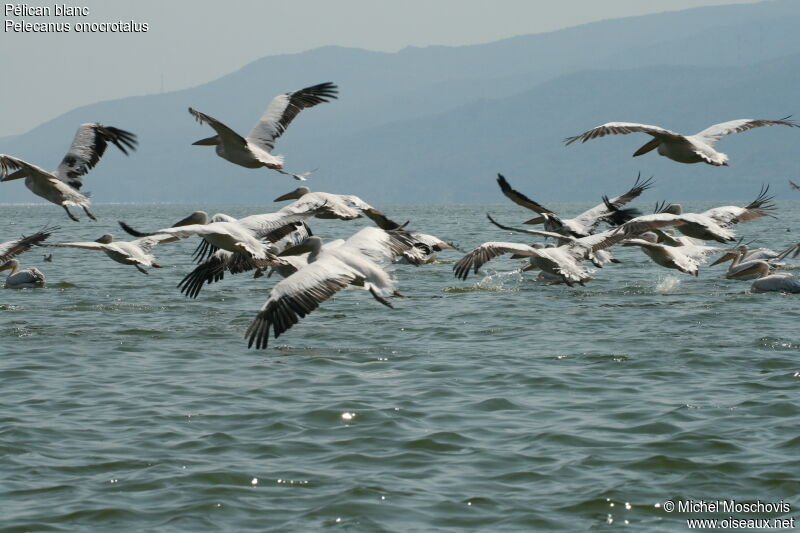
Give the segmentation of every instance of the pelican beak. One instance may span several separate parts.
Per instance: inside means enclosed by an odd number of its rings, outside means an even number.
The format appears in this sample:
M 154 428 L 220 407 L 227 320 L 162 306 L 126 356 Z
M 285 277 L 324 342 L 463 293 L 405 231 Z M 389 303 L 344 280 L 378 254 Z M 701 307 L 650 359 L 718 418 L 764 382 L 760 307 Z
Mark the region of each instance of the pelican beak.
M 12 265 L 11 261 L 7 261 L 7 262 L 0 266 L 0 271 L 6 270 L 11 268 L 12 266 Z
M 710 264 L 710 266 L 714 266 L 716 265 L 724 262 L 733 260 L 736 256 L 736 252 L 727 252 L 715 261 L 714 262 Z
M 301 195 L 299 189 L 295 189 L 295 190 L 281 196 L 275 199 L 274 202 L 279 202 L 288 200 L 297 199 L 301 198 L 302 194 Z
M 216 135 L 211 137 L 199 140 L 191 144 L 193 145 L 200 146 L 213 146 L 219 144 L 219 139 L 218 135 Z
M 20 169 L 0 179 L 0 181 L 4 182 L 19 179 L 25 177 L 25 174 L 22 169 Z
M 286 249 L 278 255 L 281 256 L 300 255 L 311 252 L 313 248 L 312 248 L 307 239 L 302 242 L 294 246 L 290 247 Z

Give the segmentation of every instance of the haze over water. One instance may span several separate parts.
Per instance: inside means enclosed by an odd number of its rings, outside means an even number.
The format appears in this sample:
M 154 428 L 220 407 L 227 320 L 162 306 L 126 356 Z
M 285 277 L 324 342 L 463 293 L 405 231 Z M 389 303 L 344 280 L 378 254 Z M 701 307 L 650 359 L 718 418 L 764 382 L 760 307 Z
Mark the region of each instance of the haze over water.
M 0 301 L 1 411 L 0 531 L 319 531 L 602 530 L 683 531 L 685 517 L 653 506 L 668 499 L 790 501 L 793 515 L 799 502 L 797 416 L 800 295 L 748 294 L 749 283 L 723 279 L 724 267 L 702 268 L 698 279 L 654 266 L 638 249 L 613 249 L 623 263 L 598 270 L 586 287 L 547 286 L 535 281 L 535 273 L 513 273 L 521 262 L 500 258 L 464 283 L 453 278 L 451 264 L 461 252 L 441 253 L 444 264 L 394 267 L 393 274 L 407 299 L 394 299 L 395 310 L 382 307 L 363 291 L 343 290 L 263 351 L 248 350 L 242 334 L 277 280 L 242 274 L 205 287 L 196 301 L 183 297 L 175 286 L 190 268 L 194 240 L 154 249 L 164 268 L 145 276 L 98 253 L 66 249 L 35 249 L 20 256 L 22 264 L 43 270 L 50 287 L 40 290 L 3 290 Z M 72 223 L 54 206 L 6 206 L 0 226 L 3 241 L 53 222 L 63 226 L 52 242 L 96 239 L 121 219 L 146 230 L 164 226 L 189 213 L 191 206 L 97 205 L 99 223 Z M 505 223 L 519 223 L 528 213 L 508 204 L 378 206 L 391 216 L 470 249 L 487 240 L 530 241 L 488 225 L 486 210 Z M 736 227 L 738 234 L 778 250 L 798 240 L 799 202 L 778 201 L 778 219 L 763 219 Z M 325 239 L 350 235 L 366 222 L 312 221 L 312 229 Z M 274 209 L 270 206 L 206 206 L 236 216 Z M 574 214 L 588 205 L 554 206 Z M 53 263 L 42 262 L 43 252 L 54 254 Z

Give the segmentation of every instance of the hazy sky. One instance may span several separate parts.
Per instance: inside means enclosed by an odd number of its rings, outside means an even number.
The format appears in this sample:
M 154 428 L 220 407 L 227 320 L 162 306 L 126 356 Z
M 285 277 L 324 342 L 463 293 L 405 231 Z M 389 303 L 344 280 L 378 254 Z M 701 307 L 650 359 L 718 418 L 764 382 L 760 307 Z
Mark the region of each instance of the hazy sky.
M 85 6 L 91 11 L 88 17 L 57 17 L 16 16 L 3 12 L 3 31 L 0 35 L 0 59 L 3 65 L 0 136 L 18 134 L 78 106 L 114 98 L 160 92 L 162 81 L 166 92 L 208 82 L 263 56 L 297 52 L 325 45 L 340 45 L 392 52 L 407 46 L 476 44 L 522 34 L 543 32 L 598 20 L 709 5 L 748 3 L 754 0 L 673 0 L 669 3 L 634 0 L 434 0 L 308 0 L 304 1 L 240 0 L 161 0 L 113 1 L 83 0 L 66 4 Z M 33 22 L 136 22 L 149 24 L 148 33 L 75 33 L 37 33 L 17 33 L 6 31 L 6 20 Z M 27 0 L 27 6 L 51 6 L 55 3 Z

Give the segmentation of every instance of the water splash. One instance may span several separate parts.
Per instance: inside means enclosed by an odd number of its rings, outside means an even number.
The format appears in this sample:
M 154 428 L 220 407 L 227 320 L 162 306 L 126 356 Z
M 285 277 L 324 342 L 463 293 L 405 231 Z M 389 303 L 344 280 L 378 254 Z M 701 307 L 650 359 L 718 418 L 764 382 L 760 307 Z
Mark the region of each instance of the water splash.
M 681 279 L 677 276 L 671 275 L 667 275 L 659 280 L 654 290 L 659 293 L 667 293 L 672 292 L 678 288 L 681 283 Z

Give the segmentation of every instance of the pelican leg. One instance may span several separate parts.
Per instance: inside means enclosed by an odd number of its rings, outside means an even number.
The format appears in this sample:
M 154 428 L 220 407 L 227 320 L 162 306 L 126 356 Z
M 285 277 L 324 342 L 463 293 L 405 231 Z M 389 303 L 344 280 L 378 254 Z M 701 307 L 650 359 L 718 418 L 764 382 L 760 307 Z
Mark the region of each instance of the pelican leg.
M 157 263 L 152 263 L 152 265 L 151 266 L 155 268 L 162 268 L 162 265 L 161 265 Z
M 97 221 L 97 218 L 90 212 L 86 206 L 83 206 L 82 208 L 90 219 L 94 221 Z
M 253 276 L 254 280 L 255 279 L 265 276 L 264 275 L 263 271 L 265 270 L 260 268 L 256 270 Z
M 149 276 L 149 272 L 140 266 L 141 265 L 136 264 L 134 265 L 137 269 L 138 270 L 144 274 L 148 274 Z
M 396 291 L 393 292 L 393 296 L 397 297 L 406 298 L 407 298 L 407 296 L 403 294 L 399 291 L 394 290 Z
M 80 219 L 76 217 L 71 213 L 66 205 L 61 206 L 63 207 L 67 214 L 70 219 L 76 222 L 78 222 L 81 220 Z
M 372 295 L 377 301 L 386 306 L 393 309 L 393 305 L 388 301 L 376 293 L 372 287 L 370 287 L 369 290 Z

